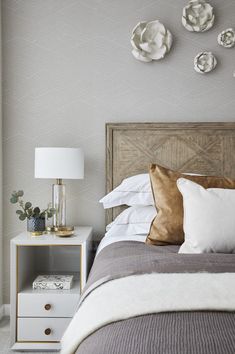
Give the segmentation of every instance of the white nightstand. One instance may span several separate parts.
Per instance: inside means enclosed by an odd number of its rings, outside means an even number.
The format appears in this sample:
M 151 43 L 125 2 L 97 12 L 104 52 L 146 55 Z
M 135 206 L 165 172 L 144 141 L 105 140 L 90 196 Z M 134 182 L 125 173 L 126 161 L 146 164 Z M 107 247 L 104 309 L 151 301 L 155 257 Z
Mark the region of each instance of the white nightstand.
M 63 238 L 48 234 L 41 236 L 33 237 L 27 232 L 21 234 L 11 240 L 11 344 L 13 350 L 60 350 L 60 340 L 64 332 L 75 312 L 80 296 L 80 292 L 84 288 L 90 268 L 92 259 L 92 227 L 75 227 L 75 236 Z M 74 274 L 76 279 L 71 290 L 32 290 L 32 283 L 36 276 L 40 274 L 54 274 Z

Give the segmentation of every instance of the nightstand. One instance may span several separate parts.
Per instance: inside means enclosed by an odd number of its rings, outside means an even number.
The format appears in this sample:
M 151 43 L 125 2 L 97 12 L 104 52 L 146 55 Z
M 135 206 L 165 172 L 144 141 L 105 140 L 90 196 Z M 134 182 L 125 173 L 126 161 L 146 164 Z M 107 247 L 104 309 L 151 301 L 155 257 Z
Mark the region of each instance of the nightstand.
M 91 265 L 92 259 L 92 227 L 75 227 L 75 234 L 71 237 L 62 238 L 52 234 L 33 237 L 27 232 L 21 234 L 11 240 L 11 344 L 13 350 L 60 350 L 60 340 L 75 312 L 79 301 L 81 290 L 84 288 Z M 75 279 L 71 290 L 32 290 L 32 283 L 38 274 L 73 274 Z

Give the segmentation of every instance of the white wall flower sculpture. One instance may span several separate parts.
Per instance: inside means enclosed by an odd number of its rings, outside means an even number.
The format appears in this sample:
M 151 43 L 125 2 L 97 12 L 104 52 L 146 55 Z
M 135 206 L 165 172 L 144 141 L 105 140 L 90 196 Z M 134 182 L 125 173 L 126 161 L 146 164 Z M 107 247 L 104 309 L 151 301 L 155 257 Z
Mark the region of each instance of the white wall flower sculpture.
M 207 73 L 211 71 L 216 67 L 217 63 L 217 61 L 214 55 L 210 52 L 201 52 L 195 57 L 194 62 L 194 68 L 197 72 L 202 74 Z
M 222 46 L 226 48 L 232 48 L 235 44 L 235 33 L 234 29 L 230 28 L 221 32 L 218 36 L 218 43 Z
M 167 30 L 163 24 L 157 20 L 149 22 L 139 22 L 132 32 L 131 43 L 133 48 L 132 53 L 134 57 L 138 60 L 145 62 L 150 62 L 153 60 L 157 60 L 161 59 L 170 51 L 172 44 L 172 36 L 169 30 Z
M 214 17 L 215 19 L 213 8 L 211 5 L 204 0 L 191 0 L 188 4 L 188 5 L 183 8 L 182 24 L 187 30 L 197 32 L 203 32 L 208 30 L 213 26 L 214 22 Z

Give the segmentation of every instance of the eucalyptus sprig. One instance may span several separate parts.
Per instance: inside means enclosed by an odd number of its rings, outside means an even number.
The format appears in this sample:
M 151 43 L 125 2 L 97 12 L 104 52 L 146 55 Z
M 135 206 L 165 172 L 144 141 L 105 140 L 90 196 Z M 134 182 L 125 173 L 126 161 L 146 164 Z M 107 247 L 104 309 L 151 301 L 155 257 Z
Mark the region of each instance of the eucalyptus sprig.
M 24 191 L 22 190 L 18 190 L 20 191 L 13 191 L 11 195 L 10 202 L 13 204 L 18 204 L 20 208 L 16 210 L 16 213 L 21 221 L 23 221 L 27 218 L 28 219 L 32 217 L 42 218 L 46 218 L 48 219 L 52 217 L 55 213 L 56 211 L 49 203 L 47 208 L 42 210 L 41 211 L 39 207 L 33 207 L 31 202 L 27 201 L 25 204 L 23 198 L 24 194 Z

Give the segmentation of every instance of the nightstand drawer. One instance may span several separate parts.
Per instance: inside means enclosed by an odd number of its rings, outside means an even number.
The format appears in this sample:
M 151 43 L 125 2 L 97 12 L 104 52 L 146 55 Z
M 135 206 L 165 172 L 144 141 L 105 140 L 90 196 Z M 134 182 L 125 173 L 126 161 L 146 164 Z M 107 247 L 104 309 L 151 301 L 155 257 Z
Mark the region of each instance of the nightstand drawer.
M 40 293 L 35 294 L 19 293 L 18 296 L 18 316 L 21 317 L 73 317 L 77 307 L 79 300 L 80 295 L 77 293 L 71 294 L 68 290 L 68 295 L 64 290 L 63 294 L 59 294 L 52 290 L 48 293 Z
M 47 342 L 54 341 L 60 341 L 64 332 L 72 319 L 70 318 L 18 318 L 18 328 L 17 341 L 33 341 L 38 342 L 43 341 Z

